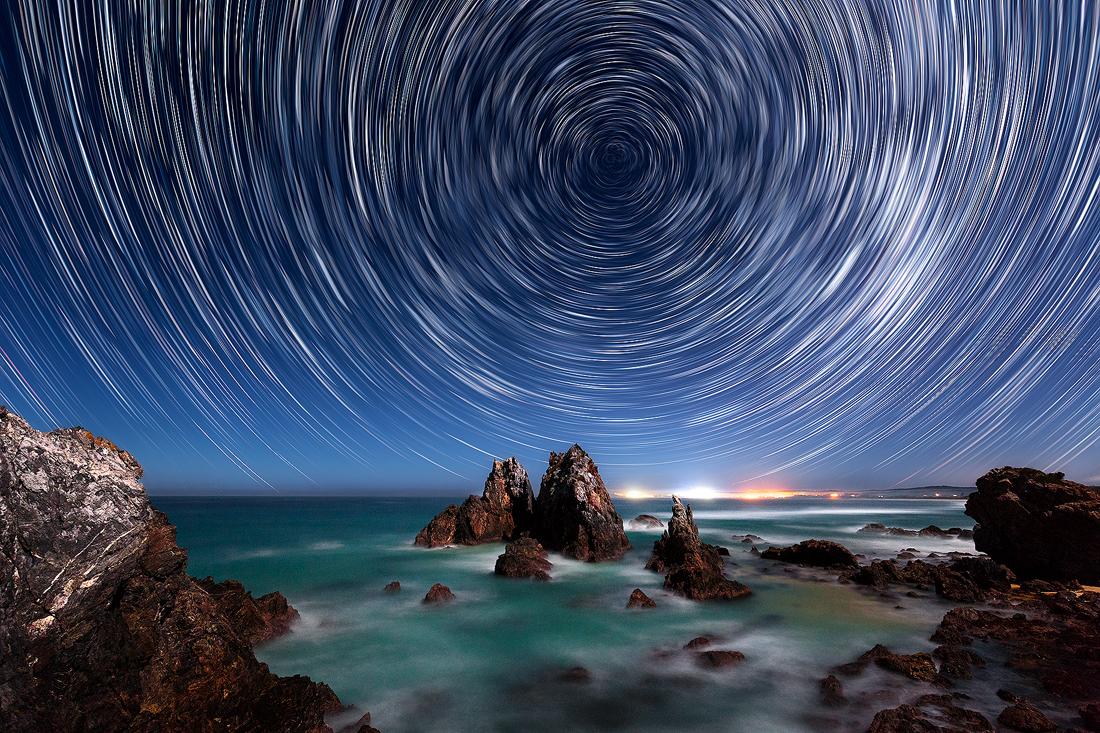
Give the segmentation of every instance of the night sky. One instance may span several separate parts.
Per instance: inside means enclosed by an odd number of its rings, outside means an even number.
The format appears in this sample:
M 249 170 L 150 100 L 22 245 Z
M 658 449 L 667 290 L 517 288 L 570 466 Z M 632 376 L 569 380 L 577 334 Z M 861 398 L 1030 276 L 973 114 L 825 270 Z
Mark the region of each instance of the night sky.
M 493 458 L 516 454 L 538 483 L 549 453 L 578 442 L 593 456 L 611 490 L 870 489 L 933 484 L 966 485 L 995 465 L 1029 465 L 1100 484 L 1100 7 L 1093 3 L 888 0 L 550 2 L 417 0 L 88 3 L 12 1 L 0 22 L 0 401 L 42 430 L 79 424 L 136 454 L 151 493 L 478 492 Z

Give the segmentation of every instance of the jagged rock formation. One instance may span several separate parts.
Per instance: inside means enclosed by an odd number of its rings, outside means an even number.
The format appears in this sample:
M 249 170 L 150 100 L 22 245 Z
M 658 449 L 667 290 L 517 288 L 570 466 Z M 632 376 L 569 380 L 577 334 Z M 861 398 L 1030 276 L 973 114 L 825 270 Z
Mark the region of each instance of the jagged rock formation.
M 78 427 L 42 434 L 0 406 L 0 719 L 12 733 L 48 731 L 203 731 L 219 720 L 218 731 L 329 731 L 322 715 L 342 708 L 329 687 L 303 677 L 279 678 L 255 659 L 249 642 L 273 632 L 264 626 L 267 615 L 277 626 L 291 611 L 274 595 L 254 600 L 226 585 L 216 598 L 186 574 L 186 552 L 175 545 L 175 528 L 152 508 L 140 482 L 142 468 L 130 454 Z
M 537 525 L 536 536 L 546 549 L 558 551 L 582 561 L 594 562 L 619 558 L 631 548 L 623 527 L 623 521 L 616 511 L 595 464 L 584 450 L 576 444 L 564 453 L 551 452 L 548 467 L 542 479 L 537 504 Z
M 253 646 L 262 643 L 289 632 L 291 623 L 300 618 L 298 611 L 289 605 L 286 598 L 277 591 L 262 596 L 256 600 L 237 580 L 227 580 L 217 583 L 209 576 L 203 579 L 192 578 L 194 582 L 214 599 L 222 613 L 229 619 L 235 630 Z
M 514 456 L 506 461 L 494 461 L 493 467 L 485 482 L 483 496 L 471 495 L 461 506 L 451 505 L 432 520 L 414 539 L 417 546 L 434 547 L 456 544 L 472 545 L 513 539 L 535 528 L 535 501 L 528 474 Z
M 1074 580 L 1088 584 L 1100 584 L 1100 490 L 1065 480 L 1062 473 L 1048 474 L 1029 468 L 1015 468 L 1006 466 L 989 472 L 976 481 L 977 490 L 968 497 L 965 512 L 979 523 L 974 530 L 975 547 L 1011 569 L 1021 580 L 1038 579 L 1061 581 Z
M 494 574 L 502 576 L 517 579 L 531 578 L 542 581 L 551 580 L 548 572 L 552 567 L 552 563 L 547 559 L 548 554 L 535 539 L 528 537 L 523 537 L 507 545 L 504 553 L 499 556 L 495 565 Z
M 717 548 L 699 540 L 697 527 L 694 523 L 690 507 L 683 504 L 678 497 L 674 496 L 672 516 L 668 524 L 668 528 L 654 544 L 653 555 L 646 565 L 647 569 L 667 573 L 663 587 L 694 600 L 731 600 L 751 595 L 749 587 L 725 577 L 723 562 Z
M 793 564 L 823 567 L 858 567 L 858 562 L 852 553 L 840 544 L 831 541 L 810 539 L 789 547 L 783 548 L 772 547 L 760 554 L 761 558 L 776 560 Z
M 636 588 L 632 592 L 627 603 L 626 608 L 655 608 L 657 604 L 640 589 Z
M 949 564 L 933 564 L 919 560 L 911 560 L 899 568 L 894 560 L 876 560 L 868 565 L 846 573 L 846 577 L 858 584 L 884 589 L 892 583 L 902 583 L 920 587 L 934 586 L 938 595 L 949 600 L 970 603 L 984 601 L 991 591 L 1003 592 L 1008 590 L 1015 578 L 1011 570 L 987 557 L 963 557 Z

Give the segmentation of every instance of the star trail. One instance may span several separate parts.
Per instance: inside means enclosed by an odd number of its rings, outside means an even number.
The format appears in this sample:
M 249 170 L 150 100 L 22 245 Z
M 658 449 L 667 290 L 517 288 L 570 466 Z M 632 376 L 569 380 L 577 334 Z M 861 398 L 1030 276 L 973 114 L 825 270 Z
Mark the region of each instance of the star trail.
M 227 2 L 12 3 L 0 24 L 0 400 L 42 430 L 80 424 L 138 455 L 151 491 L 476 490 L 492 457 L 518 456 L 536 476 L 550 451 L 581 442 L 614 488 L 740 487 L 863 488 L 940 483 L 968 484 L 994 465 L 1029 465 L 1100 483 L 1100 8 L 1088 4 L 926 0 L 735 2 L 453 0 L 259 3 Z

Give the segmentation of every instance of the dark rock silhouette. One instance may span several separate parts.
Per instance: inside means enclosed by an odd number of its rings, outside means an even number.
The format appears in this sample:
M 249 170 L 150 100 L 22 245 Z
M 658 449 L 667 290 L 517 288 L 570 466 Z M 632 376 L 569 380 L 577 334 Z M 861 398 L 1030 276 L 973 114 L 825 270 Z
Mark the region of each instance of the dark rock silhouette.
M 965 512 L 979 523 L 974 530 L 975 547 L 1008 567 L 1022 580 L 1039 579 L 1059 581 L 1075 580 L 1092 585 L 1100 582 L 1100 490 L 1064 479 L 1062 473 L 1048 474 L 1029 468 L 1015 468 L 1006 466 L 989 472 L 977 480 L 977 491 L 969 495 Z
M 692 518 L 691 509 L 674 496 L 672 516 L 668 524 L 668 528 L 654 544 L 653 553 L 646 566 L 647 569 L 666 573 L 664 588 L 694 600 L 731 600 L 746 597 L 752 593 L 746 585 L 725 578 L 723 562 L 716 548 L 699 540 L 697 528 Z
M 699 653 L 697 658 L 699 665 L 712 668 L 719 668 L 734 665 L 744 661 L 745 655 L 739 651 L 721 650 L 707 650 Z
M 822 704 L 828 707 L 842 707 L 850 703 L 843 693 L 843 686 L 839 679 L 834 675 L 831 675 L 819 681 L 819 695 Z
M 584 450 L 575 445 L 563 453 L 551 453 L 548 467 L 542 479 L 536 505 L 537 523 L 536 537 L 546 549 L 557 551 L 579 560 L 593 562 L 618 559 L 632 547 L 624 531 L 622 519 L 617 513 L 595 464 Z
M 130 454 L 78 427 L 42 434 L 4 408 L 0 408 L 0 579 L 0 703 L 5 730 L 20 733 L 43 731 L 201 731 L 217 719 L 220 731 L 329 731 L 322 716 L 342 708 L 329 687 L 300 676 L 281 679 L 256 660 L 250 643 L 282 631 L 294 612 L 277 593 L 254 599 L 235 582 L 193 581 L 186 573 L 187 554 L 175 544 L 175 528 L 151 506 L 140 482 L 142 468 Z
M 636 588 L 632 592 L 626 606 L 628 608 L 651 608 L 656 607 L 656 603 L 650 598 L 640 589 Z
M 858 567 L 859 563 L 851 552 L 841 545 L 832 541 L 811 539 L 789 547 L 783 548 L 771 547 L 760 554 L 762 559 L 770 559 L 795 564 L 825 567 L 837 566 L 842 567 Z
M 401 586 L 399 581 L 392 581 L 383 588 L 384 592 L 392 594 L 399 594 L 401 591 Z
M 417 546 L 435 547 L 454 544 L 471 545 L 514 539 L 523 533 L 533 531 L 535 524 L 534 496 L 527 473 L 514 457 L 504 461 L 494 461 L 493 467 L 485 482 L 482 496 L 471 495 L 461 506 L 451 505 L 433 519 L 414 539 Z
M 1059 727 L 1054 723 L 1043 713 L 1028 702 L 1020 701 L 1004 709 L 998 717 L 997 722 L 1012 730 L 1027 733 L 1044 733 L 1056 731 Z
M 499 556 L 495 565 L 494 574 L 515 579 L 531 578 L 544 581 L 551 580 L 548 572 L 552 567 L 552 563 L 548 559 L 548 554 L 535 539 L 528 537 L 523 537 L 507 545 L 504 553 Z

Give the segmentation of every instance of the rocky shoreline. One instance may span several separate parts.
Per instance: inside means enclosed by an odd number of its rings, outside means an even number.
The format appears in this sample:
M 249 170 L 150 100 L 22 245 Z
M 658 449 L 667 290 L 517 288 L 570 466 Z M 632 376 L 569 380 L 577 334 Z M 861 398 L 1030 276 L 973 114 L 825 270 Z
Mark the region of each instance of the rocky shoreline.
M 289 631 L 298 614 L 279 592 L 255 598 L 237 581 L 192 578 L 186 574 L 187 553 L 175 543 L 175 528 L 151 507 L 140 483 L 141 467 L 129 453 L 78 428 L 42 434 L 0 407 L 0 717 L 12 731 L 330 731 L 324 716 L 358 717 L 327 686 L 304 677 L 277 677 L 254 658 L 253 647 Z M 759 552 L 757 535 L 735 535 L 759 573 L 782 569 L 794 577 L 839 583 L 888 604 L 953 602 L 926 645 L 916 649 L 876 645 L 854 658 L 836 659 L 825 677 L 814 681 L 819 712 L 808 724 L 817 731 L 886 732 L 1100 730 L 1100 592 L 1091 586 L 1100 536 L 1100 493 L 1056 474 L 1006 467 L 980 477 L 966 509 L 977 521 L 973 540 L 987 555 L 908 551 L 868 561 L 834 542 L 812 539 Z M 417 535 L 417 545 L 507 543 L 494 571 L 502 578 L 551 579 L 551 551 L 586 563 L 620 559 L 631 545 L 595 465 L 578 445 L 552 455 L 537 498 L 516 459 L 494 462 L 483 495 L 445 509 Z M 727 549 L 702 542 L 689 505 L 674 497 L 668 525 L 648 514 L 631 521 L 634 529 L 664 529 L 645 566 L 664 575 L 664 595 L 708 602 L 748 598 L 749 587 L 725 575 L 735 565 Z M 724 643 L 699 637 L 654 655 L 722 675 L 746 674 L 754 659 Z M 930 526 L 918 530 L 868 524 L 863 533 L 966 540 L 968 530 Z M 623 613 L 661 614 L 662 596 L 634 588 Z M 462 606 L 463 596 L 438 583 L 423 597 L 423 605 Z M 559 684 L 590 685 L 593 673 L 576 666 L 558 676 Z M 369 712 L 340 733 L 371 733 Z M 1004 681 L 996 691 L 966 684 L 977 676 Z M 401 594 L 400 580 L 393 580 L 383 592 Z M 1056 537 L 1071 538 L 1059 552 Z
M 11 733 L 174 731 L 331 733 L 324 715 L 345 710 L 330 688 L 305 676 L 279 677 L 255 659 L 252 646 L 286 632 L 297 613 L 278 592 L 255 598 L 236 581 L 196 580 L 186 574 L 187 552 L 175 544 L 176 531 L 165 515 L 153 509 L 140 482 L 142 467 L 129 453 L 79 427 L 42 433 L 0 406 L 0 719 Z M 363 716 L 358 733 L 370 733 L 369 716 Z

